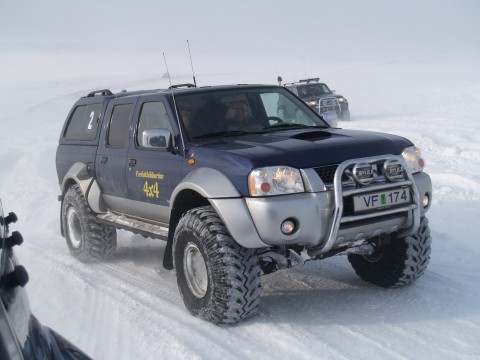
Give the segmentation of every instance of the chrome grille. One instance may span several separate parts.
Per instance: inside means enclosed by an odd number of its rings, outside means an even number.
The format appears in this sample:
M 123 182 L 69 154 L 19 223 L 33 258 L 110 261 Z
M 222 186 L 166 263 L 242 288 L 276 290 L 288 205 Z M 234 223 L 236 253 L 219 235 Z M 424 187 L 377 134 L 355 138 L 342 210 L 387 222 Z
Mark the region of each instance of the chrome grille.
M 334 165 L 330 165 L 322 166 L 314 168 L 315 172 L 320 176 L 325 185 L 329 185 L 333 184 L 335 173 L 339 165 L 337 164 L 332 164 Z M 349 179 L 346 173 L 345 172 L 342 176 L 342 181 L 349 181 Z

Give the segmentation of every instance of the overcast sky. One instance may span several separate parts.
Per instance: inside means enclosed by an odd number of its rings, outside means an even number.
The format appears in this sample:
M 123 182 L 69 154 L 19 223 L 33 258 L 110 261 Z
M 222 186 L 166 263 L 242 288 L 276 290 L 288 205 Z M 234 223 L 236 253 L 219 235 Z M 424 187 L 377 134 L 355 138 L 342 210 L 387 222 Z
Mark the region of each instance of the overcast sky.
M 76 1 L 54 0 L 16 0 L 3 2 L 0 6 L 0 40 L 5 41 L 87 43 L 102 43 L 109 42 L 130 45 L 138 42 L 146 46 L 168 49 L 188 39 L 197 47 L 209 51 L 229 50 L 234 53 L 258 51 L 262 54 L 281 54 L 290 50 L 317 53 L 331 50 L 345 54 L 351 50 L 371 52 L 387 51 L 397 53 L 405 52 L 450 54 L 454 52 L 478 53 L 480 46 L 480 0 L 362 0 L 325 1 L 321 0 L 295 1 L 269 0 L 244 0 L 240 1 L 216 0 L 190 1 L 126 0 L 88 0 Z
M 189 39 L 197 71 L 210 72 L 231 68 L 243 71 L 253 68 L 274 67 L 280 72 L 287 68 L 309 67 L 315 60 L 342 61 L 384 58 L 424 57 L 435 60 L 448 57 L 480 58 L 480 0 L 351 0 L 333 1 L 315 0 L 299 1 L 267 0 L 244 0 L 235 2 L 226 0 L 176 1 L 142 0 L 86 0 L 78 1 L 56 0 L 3 0 L 0 6 L 0 45 L 9 52 L 19 49 L 32 49 L 46 52 L 61 47 L 81 51 L 86 60 L 99 61 L 107 51 L 115 52 L 118 62 L 135 55 L 140 49 L 154 53 L 162 61 L 162 53 L 166 53 L 173 69 L 177 65 L 187 72 L 190 68 L 186 40 Z

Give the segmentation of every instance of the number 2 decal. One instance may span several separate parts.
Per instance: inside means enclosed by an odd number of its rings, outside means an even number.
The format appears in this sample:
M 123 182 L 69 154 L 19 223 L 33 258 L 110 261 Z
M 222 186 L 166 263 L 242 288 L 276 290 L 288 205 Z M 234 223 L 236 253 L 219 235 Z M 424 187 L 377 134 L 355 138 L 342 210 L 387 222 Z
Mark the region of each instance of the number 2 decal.
M 87 129 L 90 130 L 91 130 L 93 126 L 94 112 L 93 110 L 90 114 L 90 119 Z

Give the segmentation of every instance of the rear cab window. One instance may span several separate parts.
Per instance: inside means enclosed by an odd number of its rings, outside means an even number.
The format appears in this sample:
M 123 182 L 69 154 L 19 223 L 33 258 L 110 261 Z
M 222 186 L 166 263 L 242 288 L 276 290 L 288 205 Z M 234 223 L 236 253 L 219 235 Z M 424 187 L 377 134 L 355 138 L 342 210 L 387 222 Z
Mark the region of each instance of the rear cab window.
M 93 140 L 96 138 L 102 112 L 103 104 L 101 103 L 93 103 L 95 104 L 82 105 L 78 105 L 73 111 L 66 125 L 63 136 L 65 140 L 84 141 Z

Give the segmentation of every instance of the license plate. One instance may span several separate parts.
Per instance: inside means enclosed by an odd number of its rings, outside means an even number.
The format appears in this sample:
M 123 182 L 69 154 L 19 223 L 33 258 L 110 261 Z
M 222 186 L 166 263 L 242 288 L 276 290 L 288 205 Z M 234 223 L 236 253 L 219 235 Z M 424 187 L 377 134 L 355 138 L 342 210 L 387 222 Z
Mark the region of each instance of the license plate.
M 354 209 L 356 212 L 360 211 L 364 211 L 384 208 L 403 204 L 407 204 L 411 202 L 411 197 L 410 192 L 408 188 L 404 188 L 402 189 L 398 189 L 379 192 L 359 195 L 353 197 L 354 205 Z

